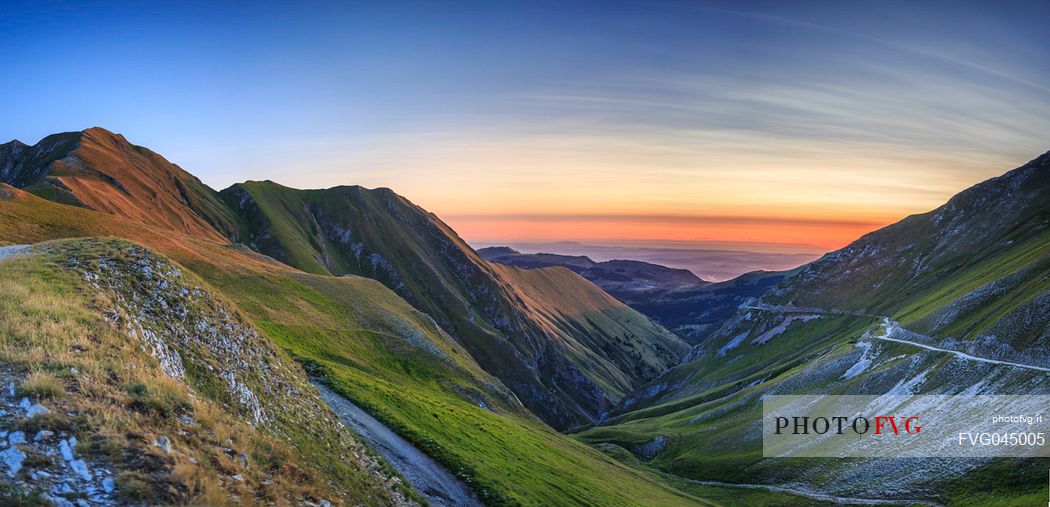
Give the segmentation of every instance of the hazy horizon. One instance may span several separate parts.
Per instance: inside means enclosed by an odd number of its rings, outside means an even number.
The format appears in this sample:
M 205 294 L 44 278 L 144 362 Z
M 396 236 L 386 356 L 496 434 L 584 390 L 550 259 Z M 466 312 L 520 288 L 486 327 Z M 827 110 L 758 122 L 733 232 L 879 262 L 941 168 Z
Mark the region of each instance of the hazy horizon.
M 474 249 L 498 246 L 507 246 L 525 254 L 545 253 L 588 257 L 595 261 L 626 260 L 642 261 L 674 268 L 687 269 L 705 281 L 716 282 L 729 280 L 754 271 L 781 271 L 790 270 L 817 259 L 826 252 L 815 250 L 786 251 L 791 245 L 703 242 L 671 241 L 601 241 L 583 243 L 575 241 L 535 242 L 512 241 L 508 242 L 469 242 Z

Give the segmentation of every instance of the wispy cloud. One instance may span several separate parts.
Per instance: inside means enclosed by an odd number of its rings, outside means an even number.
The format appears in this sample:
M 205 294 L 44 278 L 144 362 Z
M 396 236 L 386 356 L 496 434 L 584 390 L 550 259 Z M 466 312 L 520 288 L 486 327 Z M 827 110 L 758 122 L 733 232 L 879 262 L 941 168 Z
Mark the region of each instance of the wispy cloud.
M 1006 71 L 937 50 L 865 33 L 854 30 L 845 30 L 830 26 L 803 20 L 757 12 L 749 12 L 729 10 L 724 10 L 720 12 L 796 26 L 837 35 L 844 38 L 853 38 L 876 43 L 888 47 L 978 71 L 988 75 L 1050 94 L 1050 86 L 1014 75 Z

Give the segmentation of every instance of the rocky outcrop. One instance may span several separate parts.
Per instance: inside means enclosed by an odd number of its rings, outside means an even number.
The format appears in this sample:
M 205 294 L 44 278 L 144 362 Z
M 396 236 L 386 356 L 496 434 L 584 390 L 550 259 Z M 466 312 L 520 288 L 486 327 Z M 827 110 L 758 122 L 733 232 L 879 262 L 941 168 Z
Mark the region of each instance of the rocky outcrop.
M 301 368 L 281 353 L 228 303 L 208 290 L 199 279 L 144 248 L 114 240 L 91 240 L 101 242 L 115 252 L 105 257 L 68 257 L 67 267 L 77 273 L 112 303 L 101 311 L 111 325 L 122 330 L 146 353 L 152 356 L 166 375 L 185 383 L 199 396 L 216 401 L 254 426 L 285 439 L 294 447 L 308 441 L 312 446 L 321 441 L 331 454 L 317 459 L 351 459 L 379 483 L 388 485 L 390 498 L 395 504 L 412 504 L 397 488 L 400 479 L 390 477 L 381 464 L 371 456 L 321 399 Z M 171 447 L 166 437 L 153 443 L 160 448 Z
M 112 505 L 115 500 L 115 474 L 111 464 L 97 458 L 83 456 L 77 449 L 77 439 L 70 431 L 45 429 L 47 425 L 39 423 L 53 411 L 42 402 L 17 393 L 26 376 L 8 368 L 0 370 L 0 455 L 0 473 L 4 476 L 0 481 L 8 491 L 38 492 L 39 498 L 58 507 Z M 0 502 L 9 501 L 10 497 L 0 496 Z M 77 413 L 66 413 L 65 417 L 77 417 Z

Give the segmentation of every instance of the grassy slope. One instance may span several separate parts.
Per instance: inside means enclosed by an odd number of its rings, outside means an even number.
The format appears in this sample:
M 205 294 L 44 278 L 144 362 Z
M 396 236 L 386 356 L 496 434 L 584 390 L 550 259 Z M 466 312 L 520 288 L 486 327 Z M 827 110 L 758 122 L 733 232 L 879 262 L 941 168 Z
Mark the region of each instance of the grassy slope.
M 860 478 L 850 470 L 869 472 L 888 481 L 896 472 L 878 468 L 888 466 L 886 460 L 780 460 L 763 458 L 760 427 L 756 426 L 762 415 L 760 399 L 763 394 L 835 394 L 884 392 L 901 381 L 921 375 L 929 376 L 926 385 L 957 390 L 985 381 L 1006 387 L 1014 394 L 1026 394 L 1041 380 L 1038 373 L 1018 373 L 1007 368 L 963 368 L 942 354 L 929 354 L 913 362 L 914 347 L 884 343 L 871 368 L 849 381 L 841 376 L 856 361 L 854 341 L 865 332 L 876 330 L 874 318 L 843 316 L 795 324 L 763 346 L 745 347 L 718 357 L 709 356 L 671 371 L 660 380 L 686 382 L 660 402 L 615 418 L 610 424 L 588 429 L 577 436 L 595 446 L 614 445 L 639 453 L 639 447 L 661 436 L 669 441 L 646 465 L 681 477 L 742 483 L 832 485 L 852 484 L 857 496 L 870 497 L 880 479 Z M 940 464 L 930 461 L 931 471 L 908 478 L 921 491 L 951 505 L 1042 505 L 1031 500 L 1045 496 L 1045 460 L 995 460 L 955 477 L 936 469 Z M 737 498 L 721 500 L 732 505 L 753 505 L 761 502 Z M 704 498 L 720 498 L 710 493 Z
M 0 239 L 16 243 L 30 243 L 59 237 L 113 235 L 132 239 L 165 253 L 231 298 L 266 336 L 326 376 L 331 385 L 428 451 L 471 482 L 493 504 L 687 505 L 700 501 L 670 488 L 646 474 L 632 469 L 542 425 L 509 400 L 496 381 L 487 378 L 458 345 L 379 283 L 355 277 L 334 277 L 303 274 L 244 250 L 139 225 L 116 217 L 52 203 L 13 190 L 14 199 L 0 200 Z M 390 313 L 403 320 L 453 358 L 451 364 L 419 349 L 393 333 Z M 495 412 L 479 408 L 475 400 L 480 396 Z
M 615 299 L 567 268 L 559 267 L 525 269 L 493 263 L 492 268 L 499 279 L 505 281 L 514 298 L 519 302 L 521 310 L 545 330 L 548 336 L 557 337 L 565 346 L 574 363 L 591 365 L 589 370 L 603 372 L 597 376 L 602 386 L 613 393 L 622 394 L 630 390 L 639 378 L 651 378 L 661 373 L 653 365 L 674 363 L 671 359 L 681 351 L 667 348 L 665 343 L 678 343 L 678 339 L 668 331 L 654 326 L 651 320 Z M 661 340 L 637 338 L 654 335 L 663 335 Z
M 961 339 L 974 339 L 1012 310 L 1047 291 L 1046 274 L 1050 269 L 1050 159 L 1049 153 L 1019 168 L 960 192 L 944 205 L 930 212 L 911 216 L 897 223 L 864 236 L 850 245 L 810 265 L 781 293 L 765 298 L 772 303 L 791 301 L 803 306 L 832 307 L 894 317 L 922 332 Z M 968 296 L 980 302 L 938 324 L 922 321 Z M 973 292 L 1001 281 L 1006 294 L 995 291 L 988 297 Z M 1020 282 L 1005 280 L 1013 275 L 1021 278 Z M 1000 336 L 1009 342 L 1019 336 Z
M 657 474 L 677 489 L 702 498 L 716 506 L 733 506 L 742 505 L 750 507 L 773 507 L 777 506 L 788 507 L 817 506 L 832 505 L 830 502 L 818 501 L 807 497 L 783 492 L 734 487 L 700 482 L 662 472 L 650 463 L 640 460 L 629 451 L 615 444 L 601 443 L 597 447 L 610 456 L 635 468 L 647 470 Z
M 341 458 L 339 452 L 358 452 L 342 446 L 339 434 L 331 427 L 311 427 L 277 418 L 272 429 L 284 438 L 250 426 L 215 382 L 214 374 L 189 372 L 187 384 L 167 376 L 123 329 L 110 324 L 103 309 L 114 308 L 111 296 L 90 286 L 78 269 L 99 264 L 103 258 L 111 266 L 134 266 L 133 245 L 115 240 L 80 240 L 47 243 L 32 254 L 0 261 L 0 363 L 19 372 L 35 372 L 30 376 L 60 385 L 45 402 L 53 411 L 44 418 L 33 419 L 33 429 L 68 430 L 82 442 L 77 451 L 94 463 L 110 464 L 116 472 L 117 494 L 122 501 L 222 505 L 240 502 L 298 505 L 304 500 L 386 504 L 390 494 L 353 461 Z M 149 443 L 164 435 L 172 437 L 176 451 L 168 455 Z M 212 306 L 192 307 L 192 315 L 223 322 Z M 212 361 L 215 357 L 181 350 L 187 368 L 197 360 Z M 171 284 L 197 284 L 192 274 L 170 279 Z M 307 388 L 304 378 L 289 377 L 300 389 Z M 292 362 L 277 354 L 271 366 Z M 0 493 L 0 504 L 15 500 Z M 229 479 L 237 473 L 243 480 Z
M 267 182 L 247 182 L 221 191 L 226 201 L 248 219 L 253 247 L 286 263 L 311 273 L 340 275 L 351 273 L 379 280 L 389 287 L 393 287 L 416 307 L 438 320 L 442 327 L 453 331 L 457 340 L 465 346 L 479 363 L 510 386 L 543 386 L 543 381 L 522 362 L 513 345 L 484 318 L 474 319 L 469 283 L 481 284 L 486 304 L 493 305 L 488 313 L 508 313 L 507 305 L 499 306 L 499 298 L 492 296 L 495 287 L 485 286 L 484 273 L 475 273 L 466 280 L 457 279 L 443 262 L 434 262 L 432 256 L 437 249 L 409 239 L 417 234 L 389 213 L 386 202 L 398 197 L 388 190 L 369 193 L 358 187 L 340 187 L 324 191 L 299 191 Z M 309 211 L 310 206 L 318 213 L 338 219 L 340 228 L 356 233 L 355 243 L 342 245 L 329 241 Z M 577 416 L 560 407 L 552 396 L 544 404 L 525 398 L 521 400 L 536 413 L 575 421 Z M 411 276 L 400 276 L 398 270 L 383 269 L 388 264 L 371 262 L 373 252 L 388 261 L 389 265 L 411 270 Z M 346 255 L 340 248 L 353 250 L 355 245 L 364 245 L 360 255 Z M 380 213 L 365 213 L 370 208 L 379 209 Z M 366 202 L 360 207 L 355 202 Z
M 487 370 L 505 381 L 528 407 L 556 427 L 569 427 L 597 417 L 613 402 L 647 378 L 673 364 L 687 347 L 678 338 L 611 297 L 599 298 L 593 284 L 570 273 L 553 277 L 517 275 L 487 264 L 443 222 L 389 190 L 340 187 L 324 190 L 295 190 L 269 182 L 247 182 L 221 192 L 229 204 L 248 217 L 255 248 L 306 271 L 323 274 L 351 273 L 378 279 L 439 322 L 462 343 Z M 592 312 L 559 312 L 580 303 L 572 295 L 584 295 Z M 520 300 L 524 293 L 530 294 L 526 303 Z M 576 367 L 581 373 L 565 374 Z
M 1006 314 L 1044 293 L 1050 289 L 1050 231 L 1024 239 L 1013 248 L 1000 255 L 970 263 L 965 268 L 953 270 L 948 277 L 922 289 L 903 303 L 892 307 L 892 316 L 907 326 L 921 323 L 923 319 L 984 286 L 1019 273 L 1023 275 L 1021 281 L 1001 294 L 997 294 L 994 300 L 952 320 L 948 326 L 936 330 L 939 335 L 972 339 L 985 331 Z M 1014 337 L 1011 343 L 1019 347 L 1031 346 L 1031 341 L 1026 341 L 1022 338 Z

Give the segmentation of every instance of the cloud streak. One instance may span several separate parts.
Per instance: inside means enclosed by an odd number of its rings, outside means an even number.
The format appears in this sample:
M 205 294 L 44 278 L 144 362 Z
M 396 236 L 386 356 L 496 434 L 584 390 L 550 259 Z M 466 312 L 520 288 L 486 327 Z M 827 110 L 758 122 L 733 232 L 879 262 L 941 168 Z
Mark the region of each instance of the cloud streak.
M 852 38 L 877 43 L 892 48 L 978 71 L 988 75 L 1050 94 L 1050 86 L 1016 76 L 1004 71 L 938 51 L 856 31 L 839 29 L 834 27 L 792 18 L 762 13 L 726 10 L 720 12 L 775 22 L 833 34 L 846 38 Z

